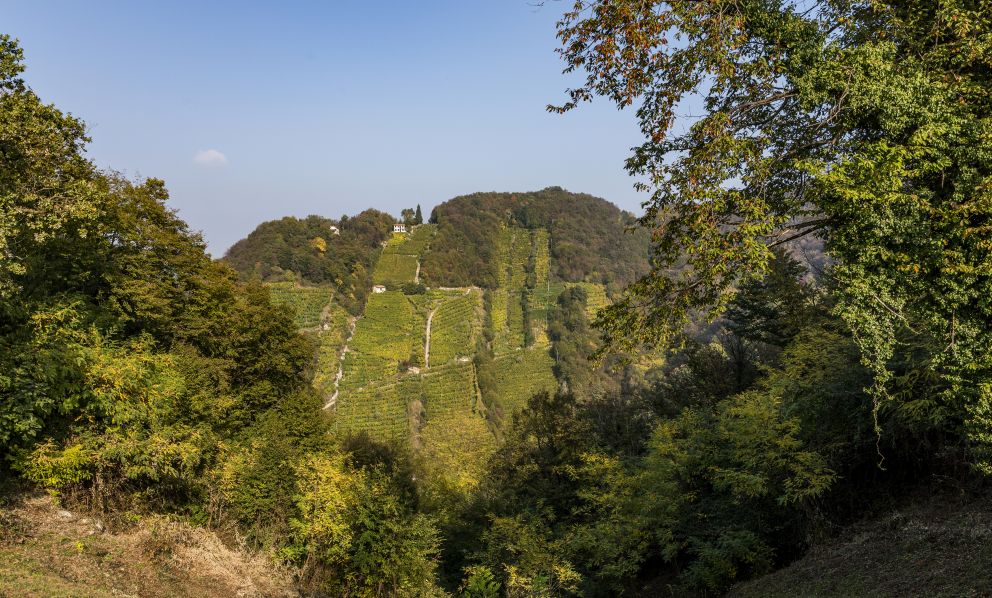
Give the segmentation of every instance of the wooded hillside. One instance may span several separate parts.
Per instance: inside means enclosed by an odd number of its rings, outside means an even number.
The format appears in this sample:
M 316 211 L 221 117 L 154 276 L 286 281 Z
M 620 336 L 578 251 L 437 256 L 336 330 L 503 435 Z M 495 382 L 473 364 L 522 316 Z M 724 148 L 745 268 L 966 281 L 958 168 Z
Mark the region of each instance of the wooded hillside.
M 237 270 L 242 280 L 279 281 L 298 281 L 315 285 L 328 284 L 337 290 L 340 303 L 355 313 L 359 312 L 371 283 L 371 272 L 381 250 L 381 245 L 389 236 L 394 219 L 387 214 L 370 208 L 352 217 L 345 216 L 337 220 L 312 215 L 303 219 L 288 217 L 262 223 L 244 239 L 237 242 L 226 253 L 223 260 Z
M 424 278 L 428 283 L 443 286 L 478 286 L 489 289 L 498 286 L 496 266 L 497 239 L 501 225 L 547 230 L 550 238 L 551 275 L 554 280 L 578 282 L 585 281 L 622 287 L 646 272 L 648 267 L 648 236 L 645 230 L 627 230 L 635 224 L 634 216 L 601 199 L 586 194 L 572 193 L 557 187 L 550 187 L 540 191 L 520 193 L 480 193 L 454 198 L 435 207 L 430 220 L 438 225 L 438 233 L 424 261 Z

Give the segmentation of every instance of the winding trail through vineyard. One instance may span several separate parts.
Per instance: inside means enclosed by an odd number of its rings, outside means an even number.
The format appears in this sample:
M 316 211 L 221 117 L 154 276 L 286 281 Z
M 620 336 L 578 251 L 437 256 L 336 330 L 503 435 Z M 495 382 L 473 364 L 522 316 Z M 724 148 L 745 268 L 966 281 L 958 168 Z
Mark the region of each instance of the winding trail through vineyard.
M 429 360 L 430 354 L 430 346 L 432 322 L 433 317 L 437 310 L 437 308 L 433 309 L 427 318 L 425 336 L 425 356 L 424 360 L 425 366 L 425 370 L 430 368 L 430 364 Z
M 339 366 L 334 381 L 334 392 L 325 404 L 324 409 L 331 409 L 336 403 L 337 398 L 339 394 L 339 388 L 340 382 L 343 377 L 343 367 L 345 357 L 349 350 L 348 345 L 352 339 L 359 318 L 354 318 L 349 324 L 349 333 L 341 352 L 339 359 Z

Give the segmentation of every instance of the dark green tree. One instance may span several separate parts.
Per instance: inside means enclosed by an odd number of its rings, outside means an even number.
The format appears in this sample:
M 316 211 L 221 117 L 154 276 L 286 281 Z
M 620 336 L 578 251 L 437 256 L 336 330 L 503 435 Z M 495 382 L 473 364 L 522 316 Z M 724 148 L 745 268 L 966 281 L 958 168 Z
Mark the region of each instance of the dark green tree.
M 223 259 L 238 271 L 242 280 L 280 281 L 289 278 L 303 284 L 334 285 L 339 303 L 354 314 L 360 313 L 366 291 L 371 285 L 370 275 L 382 243 L 389 236 L 394 219 L 381 211 L 369 209 L 351 217 L 343 216 L 338 222 L 314 215 L 301 219 L 290 217 L 262 223 L 244 239 L 237 242 L 228 250 Z M 331 227 L 338 228 L 338 234 L 331 233 Z M 316 238 L 324 241 L 315 243 Z
M 806 269 L 783 249 L 775 248 L 767 273 L 763 278 L 744 281 L 725 314 L 733 333 L 747 341 L 782 347 L 795 337 L 802 328 L 808 324 L 812 316 L 813 292 L 809 285 L 802 282 L 807 273 Z
M 439 205 L 432 211 L 432 221 L 438 225 L 438 231 L 424 260 L 424 269 L 429 286 L 460 286 L 473 285 L 489 288 L 496 287 L 495 257 L 500 227 L 506 224 L 528 228 L 543 228 L 551 232 L 551 276 L 559 280 L 598 282 L 620 287 L 636 279 L 648 269 L 648 233 L 642 229 L 625 233 L 635 222 L 634 216 L 599 198 L 552 187 L 531 193 L 480 193 L 454 198 Z

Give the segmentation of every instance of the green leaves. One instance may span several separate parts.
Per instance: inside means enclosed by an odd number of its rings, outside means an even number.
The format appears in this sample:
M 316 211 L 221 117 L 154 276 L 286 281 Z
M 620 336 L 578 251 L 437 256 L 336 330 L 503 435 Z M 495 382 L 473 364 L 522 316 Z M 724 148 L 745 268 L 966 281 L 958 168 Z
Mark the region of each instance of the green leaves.
M 0 301 L 9 301 L 25 282 L 22 278 L 45 266 L 38 259 L 45 249 L 66 238 L 91 233 L 98 210 L 94 202 L 98 192 L 93 183 L 93 167 L 82 155 L 83 145 L 88 141 L 83 123 L 49 105 L 45 105 L 21 80 L 23 54 L 16 42 L 7 35 L 0 35 L 0 204 Z
M 682 579 L 691 586 L 719 590 L 746 573 L 761 573 L 773 564 L 772 536 L 796 522 L 798 513 L 791 508 L 823 494 L 836 477 L 818 454 L 806 450 L 799 436 L 798 420 L 782 415 L 780 400 L 767 392 L 750 391 L 720 402 L 713 408 L 687 409 L 676 418 L 660 425 L 653 437 L 637 487 L 644 488 L 643 510 L 667 559 L 674 560 L 687 552 L 693 558 Z
M 374 596 L 385 595 L 421 595 L 433 591 L 434 559 L 438 552 L 438 537 L 430 518 L 411 513 L 400 500 L 399 493 L 382 470 L 375 467 L 350 469 L 341 455 L 312 456 L 299 466 L 299 484 L 296 502 L 301 517 L 293 521 L 296 538 L 308 555 L 326 568 L 326 581 L 321 591 Z
M 611 348 L 671 344 L 689 320 L 701 312 L 714 316 L 724 310 L 736 289 L 766 272 L 775 246 L 810 234 L 821 237 L 835 265 L 831 271 L 838 313 L 848 324 L 874 374 L 876 399 L 884 403 L 901 368 L 933 370 L 938 376 L 932 391 L 967 406 L 992 377 L 990 322 L 992 318 L 992 247 L 988 241 L 992 171 L 992 84 L 987 77 L 992 33 L 989 2 L 819 3 L 813 9 L 791 2 L 645 2 L 602 0 L 578 5 L 558 24 L 566 70 L 585 70 L 588 78 L 561 109 L 567 110 L 598 93 L 622 107 L 639 102 L 637 115 L 645 140 L 628 161 L 627 169 L 651 195 L 640 223 L 654 232 L 655 259 L 651 273 L 630 287 L 625 298 L 603 313 L 599 323 Z M 701 96 L 704 112 L 686 131 L 672 129 L 677 107 L 694 94 Z

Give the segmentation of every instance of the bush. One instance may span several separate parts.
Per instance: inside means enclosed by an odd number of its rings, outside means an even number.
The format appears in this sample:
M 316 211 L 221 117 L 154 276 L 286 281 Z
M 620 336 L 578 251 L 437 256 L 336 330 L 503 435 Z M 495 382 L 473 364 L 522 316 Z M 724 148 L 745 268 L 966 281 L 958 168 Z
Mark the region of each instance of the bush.
M 420 283 L 407 282 L 401 285 L 400 290 L 406 295 L 419 295 L 423 294 L 427 292 L 427 288 L 424 284 Z
M 79 485 L 92 479 L 96 468 L 94 455 L 79 444 L 70 445 L 62 449 L 57 448 L 51 440 L 38 446 L 31 452 L 24 456 L 16 467 L 25 478 L 47 489 L 54 495 L 67 488 Z
M 639 483 L 641 489 L 636 500 L 667 559 L 684 561 L 682 576 L 685 584 L 696 589 L 720 591 L 736 580 L 768 571 L 774 563 L 774 546 L 787 546 L 801 537 L 802 506 L 824 493 L 836 478 L 821 456 L 806 449 L 801 439 L 798 420 L 783 415 L 780 401 L 771 394 L 753 391 L 725 400 L 711 408 L 688 409 L 676 418 L 662 423 L 651 441 Z
M 388 475 L 379 467 L 350 469 L 342 453 L 310 457 L 298 467 L 298 489 L 295 501 L 301 517 L 292 520 L 294 544 L 287 554 L 305 563 L 306 574 L 318 590 L 336 595 L 414 596 L 434 592 L 434 558 L 438 552 L 438 538 L 432 522 L 426 516 L 415 514 L 402 502 Z

